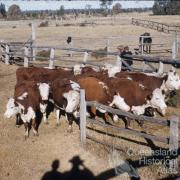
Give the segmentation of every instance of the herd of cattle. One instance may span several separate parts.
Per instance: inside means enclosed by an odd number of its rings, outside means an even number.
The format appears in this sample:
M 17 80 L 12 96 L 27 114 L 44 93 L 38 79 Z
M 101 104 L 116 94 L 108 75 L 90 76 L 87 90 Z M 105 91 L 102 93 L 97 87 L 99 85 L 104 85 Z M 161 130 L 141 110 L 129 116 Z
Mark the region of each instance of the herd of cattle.
M 49 104 L 52 104 L 56 110 L 57 116 L 57 124 L 59 124 L 60 116 L 64 113 L 69 123 L 68 131 L 72 131 L 72 124 L 74 120 L 78 118 L 79 114 L 80 96 L 80 89 L 85 89 L 85 96 L 87 101 L 96 101 L 102 104 L 109 106 L 139 115 L 146 114 L 151 116 L 155 116 L 155 111 L 160 113 L 161 115 L 165 115 L 167 107 L 166 102 L 169 92 L 175 90 L 180 89 L 180 80 L 179 76 L 174 69 L 162 75 L 133 72 L 121 71 L 117 66 L 107 65 L 100 69 L 96 69 L 89 66 L 75 65 L 73 69 L 67 69 L 63 68 L 57 69 L 51 69 L 34 67 L 17 69 L 16 74 L 16 78 L 17 80 L 14 91 L 14 96 L 9 99 L 6 106 L 6 111 L 4 115 L 7 118 L 11 118 L 12 116 L 16 116 L 16 122 L 22 121 L 25 127 L 25 137 L 29 137 L 29 131 L 31 127 L 35 135 L 38 135 L 39 116 L 46 123 L 48 123 L 48 115 L 47 111 Z M 87 115 L 94 119 L 100 112 L 106 122 L 109 122 L 109 119 L 117 121 L 119 116 L 110 114 L 103 110 L 95 107 L 87 107 Z M 126 122 L 126 127 L 128 127 L 129 121 Z

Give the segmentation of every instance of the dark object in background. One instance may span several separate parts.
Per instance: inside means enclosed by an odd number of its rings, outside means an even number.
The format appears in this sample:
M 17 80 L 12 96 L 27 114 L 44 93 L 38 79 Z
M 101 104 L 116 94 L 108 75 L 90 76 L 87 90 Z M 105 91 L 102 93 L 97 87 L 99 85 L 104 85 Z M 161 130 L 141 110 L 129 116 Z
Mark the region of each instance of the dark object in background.
M 70 36 L 68 36 L 67 41 L 68 44 L 72 42 L 72 37 Z
M 140 35 L 139 40 L 139 44 L 140 44 L 139 46 L 140 52 L 143 48 L 143 52 L 149 53 L 150 54 L 151 53 L 151 49 L 152 39 L 150 35 L 150 33 L 146 32 L 144 33 L 141 35 Z M 147 36 L 145 37 L 140 37 L 142 36 Z M 143 43 L 143 45 L 141 44 Z M 146 51 L 145 49 L 146 47 Z M 143 39 L 143 42 L 142 41 Z
M 129 47 L 127 46 L 126 45 L 120 55 L 121 59 L 122 57 L 124 61 L 125 60 L 129 66 L 132 66 L 133 64 L 132 58 L 133 59 L 132 57 L 125 57 L 125 55 L 132 55 L 132 53 L 133 52 L 129 51 Z M 122 67 L 127 67 L 123 64 L 122 62 Z

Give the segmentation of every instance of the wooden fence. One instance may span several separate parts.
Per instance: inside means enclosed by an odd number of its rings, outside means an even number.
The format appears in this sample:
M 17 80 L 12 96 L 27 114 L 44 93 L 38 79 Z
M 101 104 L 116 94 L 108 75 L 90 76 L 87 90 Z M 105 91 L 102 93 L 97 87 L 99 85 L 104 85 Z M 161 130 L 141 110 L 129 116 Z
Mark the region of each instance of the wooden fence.
M 95 139 L 91 136 L 86 134 L 86 125 L 89 123 L 93 124 L 98 125 L 105 128 L 112 129 L 113 131 L 118 133 L 123 132 L 141 137 L 166 144 L 170 145 L 169 146 L 169 150 L 171 151 L 178 152 L 179 148 L 179 132 L 180 124 L 179 119 L 178 117 L 174 115 L 169 118 L 169 120 L 165 120 L 157 119 L 150 117 L 142 116 L 138 116 L 131 113 L 116 109 L 114 109 L 108 106 L 106 106 L 97 102 L 90 102 L 85 100 L 85 90 L 81 89 L 80 92 L 80 139 L 83 147 L 85 147 L 86 143 L 86 139 L 87 137 L 98 142 L 98 141 L 95 137 Z M 138 120 L 143 121 L 157 125 L 161 125 L 166 126 L 170 128 L 170 132 L 168 137 L 162 137 L 149 134 L 147 134 L 144 132 L 140 132 L 136 130 L 130 129 L 126 129 L 122 127 L 119 127 L 103 123 L 99 121 L 94 119 L 90 119 L 86 117 L 86 111 L 87 113 L 86 107 L 88 106 L 92 106 L 100 108 L 112 114 L 114 114 L 122 116 L 127 117 L 132 120 Z M 99 143 L 110 146 L 109 145 L 109 144 L 104 142 L 99 141 Z M 114 148 L 116 148 L 115 145 Z
M 168 33 L 180 33 L 180 26 L 172 26 L 165 24 L 153 21 L 138 19 L 132 18 L 132 24 L 135 25 L 139 26 L 148 27 L 148 28 L 156 30 L 161 32 Z

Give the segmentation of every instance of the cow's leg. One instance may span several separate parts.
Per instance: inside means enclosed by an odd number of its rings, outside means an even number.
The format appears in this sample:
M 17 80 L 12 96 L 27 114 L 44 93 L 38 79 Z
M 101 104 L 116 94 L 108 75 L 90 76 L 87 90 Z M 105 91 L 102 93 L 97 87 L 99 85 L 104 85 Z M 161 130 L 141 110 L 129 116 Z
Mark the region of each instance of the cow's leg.
M 67 131 L 70 133 L 74 130 L 72 129 L 73 119 L 73 114 L 67 113 L 68 123 L 69 121 L 69 126 Z
M 24 123 L 25 131 L 25 135 L 24 133 L 25 139 L 28 137 L 29 137 L 29 125 L 26 121 L 26 123 Z
M 112 120 L 107 111 L 106 113 L 105 111 L 104 115 L 104 119 L 107 124 L 112 124 Z
M 59 126 L 60 124 L 60 109 L 56 109 L 56 119 L 57 117 L 56 121 L 56 125 Z
M 20 115 L 19 112 L 16 116 L 16 127 L 19 128 L 21 124 L 20 125 L 21 117 L 20 119 Z
M 48 121 L 46 112 L 44 113 L 43 114 L 43 120 L 45 124 L 48 124 Z
M 149 46 L 149 55 L 151 52 L 151 43 Z
M 136 121 L 140 127 L 143 127 L 144 121 L 140 120 L 136 120 Z
M 38 136 L 37 126 L 35 117 L 33 120 L 32 118 L 32 129 L 35 136 Z
M 130 118 L 124 117 L 123 120 L 125 124 L 125 128 L 128 129 L 130 125 L 130 121 L 132 120 L 128 119 Z
M 97 119 L 96 118 L 96 108 L 97 107 L 93 106 L 90 108 L 90 112 L 91 118 Z

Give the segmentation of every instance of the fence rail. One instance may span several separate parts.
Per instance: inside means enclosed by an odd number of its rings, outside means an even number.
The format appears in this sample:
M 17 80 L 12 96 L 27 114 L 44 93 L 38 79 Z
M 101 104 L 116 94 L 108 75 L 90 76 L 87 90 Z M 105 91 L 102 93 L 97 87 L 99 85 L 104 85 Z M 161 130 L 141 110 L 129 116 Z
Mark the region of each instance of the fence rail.
M 153 21 L 138 19 L 132 18 L 132 24 L 134 25 L 146 27 L 162 32 L 167 33 L 180 33 L 180 26 L 172 26 L 165 24 Z

